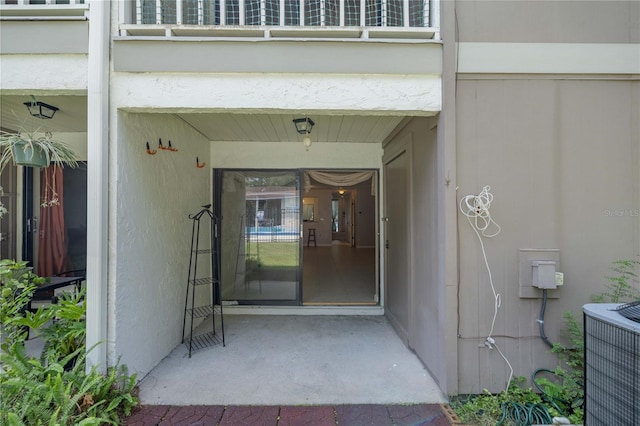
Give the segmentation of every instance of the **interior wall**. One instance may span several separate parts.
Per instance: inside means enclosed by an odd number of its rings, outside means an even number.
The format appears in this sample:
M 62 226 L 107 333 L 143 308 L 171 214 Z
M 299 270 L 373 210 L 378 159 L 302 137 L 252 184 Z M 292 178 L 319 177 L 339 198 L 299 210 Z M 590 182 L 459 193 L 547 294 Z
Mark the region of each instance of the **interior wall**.
M 371 195 L 371 180 L 347 188 L 351 193 L 355 195 L 355 238 L 357 247 L 375 247 L 376 238 L 375 221 L 376 210 L 377 205 L 375 196 Z M 332 195 L 336 190 L 332 188 L 325 189 L 312 189 L 308 192 L 304 193 L 304 197 L 315 197 L 318 201 L 318 210 L 315 215 L 317 219 L 313 222 L 304 222 L 305 238 L 305 245 L 308 232 L 308 228 L 316 228 L 316 239 L 318 245 L 332 245 L 332 211 L 331 207 Z M 351 207 L 346 206 L 346 211 Z M 347 216 L 347 221 L 352 220 Z
M 304 236 L 304 240 L 303 242 L 306 246 L 308 239 L 308 233 L 310 228 L 315 229 L 316 239 L 316 245 L 321 246 L 330 246 L 332 243 L 332 234 L 331 230 L 332 218 L 332 212 L 331 205 L 333 188 L 327 188 L 325 189 L 311 189 L 310 191 L 303 194 L 304 197 L 313 197 L 317 198 L 317 211 L 315 211 L 315 220 L 311 221 L 303 222 Z
M 640 135 L 638 119 L 640 115 L 640 82 L 632 81 L 564 79 L 459 80 L 457 90 L 457 129 L 458 199 L 468 194 L 477 194 L 488 184 L 494 197 L 490 208 L 491 216 L 503 230 L 495 237 L 483 239 L 496 291 L 502 299 L 494 331 L 495 340 L 513 367 L 515 375 L 529 377 L 535 368 L 554 368 L 558 361 L 540 338 L 537 322 L 541 305 L 541 292 L 533 299 L 519 297 L 519 250 L 528 248 L 559 249 L 560 271 L 564 272 L 564 286 L 551 292 L 546 308 L 545 333 L 552 342 L 563 340 L 563 313 L 569 310 L 580 316 L 581 305 L 589 302 L 592 295 L 603 292 L 611 261 L 634 258 L 640 251 Z M 459 376 L 461 393 L 496 392 L 504 390 L 510 370 L 498 353 L 482 346 L 492 322 L 494 300 L 478 239 L 464 216 L 459 216 L 460 282 Z
M 180 343 L 188 272 L 192 225 L 189 215 L 197 212 L 211 200 L 211 188 L 210 167 L 196 168 L 196 156 L 202 159 L 209 158 L 209 143 L 190 126 L 168 114 L 135 114 L 120 112 L 117 116 L 118 133 L 111 151 L 113 157 L 110 181 L 110 201 L 113 214 L 110 239 L 109 322 L 109 361 L 112 366 L 121 355 L 121 363 L 127 365 L 131 373 L 137 373 L 140 379 Z M 159 137 L 167 147 L 169 139 L 176 152 L 158 149 Z M 146 141 L 156 153 L 150 156 L 146 151 Z

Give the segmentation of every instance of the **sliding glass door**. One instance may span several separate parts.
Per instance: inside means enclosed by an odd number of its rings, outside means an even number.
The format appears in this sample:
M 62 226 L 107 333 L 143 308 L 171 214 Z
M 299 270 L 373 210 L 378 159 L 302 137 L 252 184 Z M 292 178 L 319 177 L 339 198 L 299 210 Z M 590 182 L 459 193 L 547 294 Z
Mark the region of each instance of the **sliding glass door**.
M 297 171 L 220 170 L 216 175 L 219 205 L 218 209 L 221 219 L 222 299 L 231 303 L 248 304 L 289 304 L 296 305 L 300 303 L 300 203 L 300 180 Z

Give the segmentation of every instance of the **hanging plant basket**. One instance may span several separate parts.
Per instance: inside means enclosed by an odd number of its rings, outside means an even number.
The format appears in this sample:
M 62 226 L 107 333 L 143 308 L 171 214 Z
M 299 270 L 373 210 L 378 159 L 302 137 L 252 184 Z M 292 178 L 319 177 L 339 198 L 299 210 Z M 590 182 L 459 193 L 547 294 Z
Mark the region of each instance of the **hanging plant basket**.
M 76 156 L 72 148 L 62 142 L 55 140 L 49 131 L 42 134 L 31 132 L 22 131 L 18 132 L 12 132 L 0 131 L 0 173 L 7 165 L 12 164 L 33 167 L 46 167 L 52 164 L 59 166 L 67 166 L 73 168 L 77 166 Z
M 33 145 L 26 142 L 16 143 L 12 146 L 14 162 L 16 165 L 20 165 L 28 167 L 40 167 L 40 168 L 49 166 L 49 161 L 44 151 Z

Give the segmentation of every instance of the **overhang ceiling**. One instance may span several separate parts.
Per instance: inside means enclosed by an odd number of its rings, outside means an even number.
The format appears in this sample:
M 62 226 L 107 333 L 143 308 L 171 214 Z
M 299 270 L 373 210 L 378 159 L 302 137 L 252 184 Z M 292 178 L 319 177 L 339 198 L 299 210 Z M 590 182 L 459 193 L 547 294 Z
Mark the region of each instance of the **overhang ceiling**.
M 217 141 L 302 142 L 302 135 L 298 134 L 292 121 L 295 118 L 304 117 L 305 113 L 267 113 L 205 112 L 194 110 L 177 112 L 165 111 L 157 111 L 161 114 L 170 114 L 182 120 L 210 140 Z M 18 130 L 22 125 L 29 130 L 57 132 L 87 132 L 87 96 L 38 96 L 37 100 L 59 108 L 52 119 L 38 119 L 30 116 L 24 103 L 32 99 L 27 95 L 12 95 L 0 95 L 0 127 L 6 130 Z M 338 143 L 342 142 L 361 143 L 382 143 L 403 120 L 403 116 L 322 114 L 308 113 L 315 123 L 311 136 L 313 143 Z

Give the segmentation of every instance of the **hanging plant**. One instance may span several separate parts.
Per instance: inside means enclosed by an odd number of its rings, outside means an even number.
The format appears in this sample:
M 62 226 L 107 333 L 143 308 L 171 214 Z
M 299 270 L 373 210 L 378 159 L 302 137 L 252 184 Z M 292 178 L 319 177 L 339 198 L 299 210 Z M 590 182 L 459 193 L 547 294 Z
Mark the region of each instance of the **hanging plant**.
M 51 164 L 62 166 L 77 167 L 77 162 L 75 153 L 72 148 L 62 142 L 55 140 L 50 132 L 39 134 L 22 131 L 18 132 L 10 132 L 2 131 L 0 134 L 0 148 L 2 155 L 0 158 L 0 172 L 11 162 L 16 165 L 20 165 L 32 167 L 46 167 Z
M 43 168 L 50 166 L 59 167 L 67 166 L 71 168 L 77 167 L 76 155 L 72 148 L 62 142 L 55 140 L 50 132 L 41 133 L 21 131 L 17 132 L 0 131 L 0 174 L 4 171 L 5 167 L 10 164 Z M 58 195 L 53 189 L 55 181 L 50 185 L 47 177 L 45 184 L 46 195 L 41 206 L 46 207 L 58 204 Z M 0 218 L 6 211 L 0 201 Z

